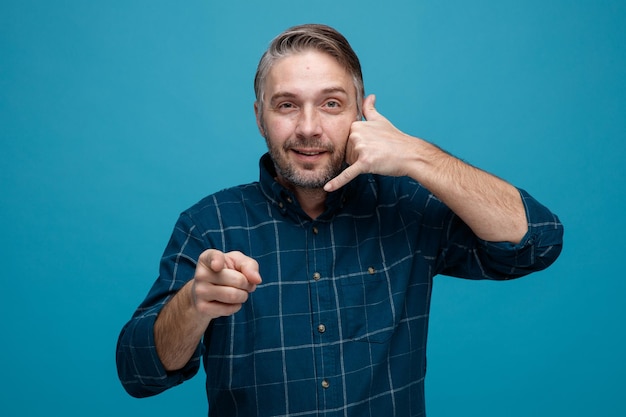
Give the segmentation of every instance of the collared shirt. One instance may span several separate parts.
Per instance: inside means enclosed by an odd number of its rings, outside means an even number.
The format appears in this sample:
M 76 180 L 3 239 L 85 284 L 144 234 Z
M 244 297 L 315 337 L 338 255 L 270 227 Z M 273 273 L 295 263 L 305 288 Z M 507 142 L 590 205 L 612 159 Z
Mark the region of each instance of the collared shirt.
M 162 258 L 159 278 L 120 335 L 117 354 L 118 373 L 126 390 L 133 396 L 150 396 L 183 382 L 197 373 L 203 356 L 210 416 L 423 416 L 427 329 L 433 276 L 440 274 L 475 279 L 512 279 L 545 268 L 555 260 L 561 249 L 563 228 L 557 217 L 521 189 L 530 229 L 519 245 L 480 241 L 456 215 L 412 178 L 363 175 L 327 197 L 325 213 L 313 220 L 306 215 L 292 194 L 275 181 L 271 159 L 266 154 L 261 160 L 261 181 L 224 190 L 209 196 L 181 214 Z M 196 353 L 184 369 L 166 373 L 154 348 L 153 324 L 159 312 L 169 299 L 194 276 L 197 258 L 207 248 L 241 252 L 257 260 L 263 281 L 237 314 L 212 320 Z

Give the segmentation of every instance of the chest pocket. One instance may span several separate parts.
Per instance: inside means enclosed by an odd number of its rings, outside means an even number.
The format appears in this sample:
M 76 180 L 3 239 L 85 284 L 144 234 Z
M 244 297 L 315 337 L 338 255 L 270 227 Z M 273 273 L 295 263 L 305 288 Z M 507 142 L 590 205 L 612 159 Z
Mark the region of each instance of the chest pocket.
M 378 343 L 383 343 L 390 339 L 396 327 L 399 314 L 394 305 L 393 291 L 392 284 L 382 267 L 370 266 L 367 270 L 351 275 L 340 280 L 341 300 L 341 314 L 343 334 L 344 338 L 355 341 Z

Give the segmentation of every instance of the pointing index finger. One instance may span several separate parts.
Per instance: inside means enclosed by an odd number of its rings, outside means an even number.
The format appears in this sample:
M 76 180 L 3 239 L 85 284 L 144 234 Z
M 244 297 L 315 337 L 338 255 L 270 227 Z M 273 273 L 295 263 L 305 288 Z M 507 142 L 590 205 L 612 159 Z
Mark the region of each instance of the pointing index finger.
M 249 283 L 255 285 L 260 284 L 262 280 L 259 272 L 259 268 L 258 264 L 254 259 L 247 256 L 239 252 L 231 252 L 226 255 L 231 259 L 233 267 L 231 268 L 238 271 L 245 276 Z

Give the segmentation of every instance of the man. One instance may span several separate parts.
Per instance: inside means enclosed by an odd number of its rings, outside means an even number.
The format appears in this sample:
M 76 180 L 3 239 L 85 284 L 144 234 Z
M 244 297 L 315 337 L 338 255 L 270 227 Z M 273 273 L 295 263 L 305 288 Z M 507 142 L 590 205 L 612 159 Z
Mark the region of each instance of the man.
M 294 27 L 276 37 L 260 61 L 255 80 L 257 125 L 270 151 L 260 159 L 260 181 L 216 192 L 181 214 L 162 259 L 159 279 L 120 335 L 117 353 L 118 372 L 125 389 L 133 396 L 150 396 L 183 382 L 197 373 L 202 356 L 207 377 L 206 384 L 210 416 L 365 416 L 424 416 L 424 386 L 426 341 L 432 280 L 437 273 L 474 279 L 511 279 L 548 267 L 560 254 L 563 228 L 557 217 L 521 190 L 446 153 L 426 141 L 401 132 L 376 110 L 374 96 L 365 97 L 359 60 L 344 37 L 331 28 L 319 24 Z

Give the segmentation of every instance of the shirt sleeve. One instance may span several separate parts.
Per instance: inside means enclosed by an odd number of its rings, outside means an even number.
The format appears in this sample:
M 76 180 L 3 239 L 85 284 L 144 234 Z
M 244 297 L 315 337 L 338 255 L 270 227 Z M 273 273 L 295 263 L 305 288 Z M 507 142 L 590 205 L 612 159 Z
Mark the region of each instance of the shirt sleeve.
M 178 221 L 161 260 L 159 276 L 145 299 L 137 309 L 130 320 L 123 328 L 118 339 L 116 355 L 116 361 L 119 379 L 127 392 L 134 397 L 145 397 L 158 394 L 191 378 L 198 372 L 204 345 L 199 344 L 191 359 L 183 369 L 171 372 L 166 371 L 157 355 L 154 339 L 154 324 L 159 313 L 172 296 L 176 294 L 194 275 L 196 262 L 204 247 L 202 239 L 195 234 L 195 227 L 189 217 L 183 214 Z
M 457 216 L 453 214 L 447 228 L 441 259 L 442 263 L 441 274 L 472 279 L 486 279 L 503 280 L 517 278 L 547 268 L 557 259 L 562 249 L 564 228 L 557 216 L 531 196 L 525 190 L 519 190 L 525 208 L 528 225 L 528 231 L 519 244 L 504 242 L 490 242 L 479 239 L 472 232 Z

